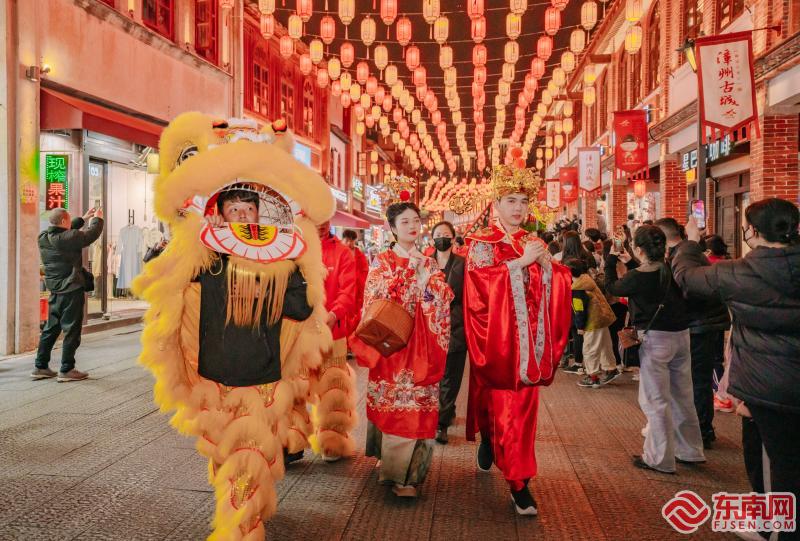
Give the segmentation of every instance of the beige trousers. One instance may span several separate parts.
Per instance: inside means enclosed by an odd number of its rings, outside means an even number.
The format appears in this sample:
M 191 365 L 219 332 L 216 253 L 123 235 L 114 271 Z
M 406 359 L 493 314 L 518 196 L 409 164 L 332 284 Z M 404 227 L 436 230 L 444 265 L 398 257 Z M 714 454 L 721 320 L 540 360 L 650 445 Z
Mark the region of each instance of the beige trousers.
M 612 370 L 616 368 L 616 361 L 613 352 L 613 347 L 610 334 L 608 328 L 604 328 L 584 332 L 583 339 L 583 357 L 585 373 L 589 375 L 593 375 L 598 373 L 602 370 Z

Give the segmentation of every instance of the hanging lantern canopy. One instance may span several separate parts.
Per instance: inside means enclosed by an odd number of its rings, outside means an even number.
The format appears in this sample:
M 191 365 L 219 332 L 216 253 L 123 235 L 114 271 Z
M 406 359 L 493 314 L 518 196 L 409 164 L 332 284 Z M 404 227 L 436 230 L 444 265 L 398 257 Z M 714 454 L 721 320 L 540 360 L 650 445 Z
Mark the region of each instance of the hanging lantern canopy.
M 444 83 L 446 87 L 455 87 L 457 83 L 457 71 L 455 67 L 451 67 L 444 70 Z
M 564 145 L 564 136 L 560 133 L 555 135 L 554 140 L 554 146 L 559 149 L 563 147 Z
M 380 14 L 381 18 L 385 25 L 389 26 L 394 23 L 398 13 L 398 0 L 381 0 L 380 10 Z
M 433 25 L 440 15 L 440 0 L 422 0 L 422 8 L 423 16 L 425 20 L 429 25 Z
M 375 96 L 378 88 L 378 83 L 377 79 L 373 76 L 369 76 L 366 82 L 365 89 L 368 96 Z
M 524 82 L 524 87 L 525 91 L 530 93 L 534 93 L 538 87 L 538 82 L 536 77 L 531 73 L 526 75 Z
M 591 31 L 596 26 L 598 19 L 598 11 L 596 2 L 593 0 L 586 0 L 581 7 L 581 26 L 587 31 Z
M 343 108 L 349 108 L 352 102 L 352 99 L 349 93 L 349 92 L 342 91 L 342 93 L 340 97 L 341 105 L 342 103 Z
M 271 15 L 275 12 L 276 6 L 276 0 L 258 0 L 258 8 L 260 13 L 266 15 Z
M 641 19 L 643 15 L 643 5 L 642 0 L 626 0 L 625 11 L 625 19 L 629 22 L 633 24 L 638 23 Z
M 376 46 L 373 53 L 373 57 L 375 65 L 381 73 L 385 69 L 388 64 L 388 51 L 386 46 L 382 44 Z
M 426 85 L 421 85 L 416 87 L 416 97 L 418 101 L 422 102 L 424 101 L 427 94 L 428 90 Z
M 524 14 L 527 9 L 527 0 L 510 0 L 510 11 L 515 14 L 520 15 Z
M 571 32 L 570 39 L 570 50 L 575 54 L 580 54 L 585 49 L 586 41 L 586 36 L 584 31 L 580 28 L 576 28 Z
M 303 23 L 307 23 L 313 15 L 313 0 L 297 0 L 296 7 L 297 14 L 301 19 Z
M 319 39 L 313 39 L 309 44 L 309 54 L 312 61 L 315 65 L 320 63 L 323 58 L 324 48 L 323 42 Z
M 375 40 L 376 36 L 376 25 L 375 21 L 371 16 L 367 15 L 361 22 L 361 39 L 366 47 L 370 47 Z
M 514 81 L 515 75 L 515 68 L 513 64 L 504 63 L 502 67 L 502 74 L 501 76 L 502 80 L 511 83 Z
M 551 2 L 552 6 L 560 11 L 564 10 L 568 4 L 569 0 L 551 0 Z
M 645 180 L 640 179 L 634 182 L 634 194 L 637 198 L 641 198 L 645 196 L 647 192 L 647 185 Z
M 552 54 L 553 46 L 553 42 L 552 37 L 545 35 L 539 37 L 537 41 L 537 56 L 545 62 L 549 59 Z
M 356 127 L 356 134 L 360 136 L 364 135 L 366 131 L 366 127 L 364 123 L 362 122 L 357 122 Z
M 439 61 L 439 65 L 443 70 L 448 68 L 452 66 L 453 62 L 453 50 L 451 46 L 446 45 L 440 48 Z
M 326 70 L 321 69 L 317 71 L 317 84 L 319 88 L 326 88 L 329 83 L 329 76 Z
M 545 153 L 545 158 L 547 161 L 551 161 L 553 159 L 554 155 L 553 149 L 551 148 L 546 148 Z
M 567 117 L 571 117 L 573 115 L 574 111 L 574 105 L 572 101 L 568 100 L 569 101 L 565 101 L 563 106 L 562 111 L 563 116 Z
M 569 135 L 573 132 L 574 128 L 574 121 L 571 117 L 569 118 L 564 119 L 563 124 L 563 130 L 565 134 Z
M 405 59 L 407 68 L 411 71 L 415 70 L 420 64 L 420 51 L 418 47 L 413 45 L 406 49 L 405 55 Z
M 585 85 L 593 85 L 597 77 L 594 64 L 587 64 L 584 68 L 583 80 Z
M 373 105 L 370 110 L 370 114 L 373 119 L 377 119 L 381 118 L 381 110 L 380 106 L 376 105 Z
M 330 45 L 335 38 L 336 32 L 336 25 L 335 20 L 331 15 L 326 15 L 321 18 L 320 23 L 320 37 L 325 45 Z
M 480 95 L 483 95 L 484 91 L 484 87 L 476 81 L 473 81 L 472 85 L 471 86 L 471 93 L 473 97 L 474 98 Z
M 484 0 L 467 0 L 466 10 L 469 18 L 473 20 L 484 15 Z
M 547 115 L 547 106 L 542 102 L 540 102 L 537 106 L 537 114 L 543 117 Z
M 346 28 L 346 38 L 347 36 L 347 27 L 351 24 L 355 17 L 355 0 L 338 0 L 338 12 L 339 18 L 342 23 Z
M 553 136 L 551 135 L 549 135 L 545 137 L 545 147 L 549 149 L 553 147 Z
M 398 69 L 396 65 L 388 65 L 384 71 L 384 80 L 387 85 L 391 88 L 398 80 Z
M 280 38 L 279 44 L 279 48 L 281 56 L 285 59 L 289 59 L 292 55 L 294 51 L 294 41 L 289 35 L 285 35 Z
M 439 45 L 443 45 L 447 40 L 449 36 L 449 19 L 445 16 L 439 16 L 435 21 L 433 27 L 433 35 L 434 39 Z
M 545 19 L 544 23 L 545 33 L 550 36 L 554 36 L 561 27 L 561 10 L 551 6 L 545 10 Z
M 563 124 L 562 120 L 555 120 L 554 123 L 553 127 L 553 131 L 557 134 L 559 134 L 563 133 Z
M 507 82 L 503 80 L 498 82 L 498 94 L 505 98 L 510 95 L 511 85 Z
M 545 62 L 542 58 L 538 57 L 534 57 L 531 61 L 530 74 L 539 79 L 544 75 L 546 67 Z
M 630 54 L 637 54 L 641 48 L 642 42 L 642 28 L 638 25 L 629 26 L 625 36 L 625 50 Z
M 507 14 L 506 19 L 506 32 L 508 37 L 512 40 L 516 40 L 520 36 L 522 29 L 522 19 L 521 15 L 512 12 Z
M 346 68 L 350 67 L 354 61 L 355 55 L 354 47 L 351 43 L 346 41 L 347 42 L 343 42 L 340 48 L 340 57 L 342 65 Z
M 287 26 L 287 30 L 288 34 L 292 39 L 297 40 L 301 38 L 303 34 L 303 22 L 300 17 L 296 14 L 289 15 Z
M 472 62 L 474 66 L 482 66 L 486 64 L 488 57 L 488 53 L 485 45 L 481 44 L 477 44 L 473 46 L 472 55 Z
M 341 88 L 343 92 L 348 92 L 352 84 L 352 78 L 350 72 L 343 72 L 340 77 Z
M 313 64 L 310 57 L 309 53 L 303 53 L 299 59 L 299 67 L 302 74 L 306 76 L 310 74 L 313 68 Z
M 361 88 L 359 84 L 351 84 L 349 91 L 350 94 L 352 99 L 357 102 L 360 101 L 361 95 L 362 95 Z
M 514 64 L 518 61 L 519 57 L 519 44 L 515 41 L 507 41 L 504 47 L 504 58 L 506 63 Z
M 476 43 L 481 43 L 486 37 L 487 29 L 487 25 L 485 15 L 471 20 L 471 36 L 472 40 Z
M 418 66 L 413 73 L 413 81 L 414 85 L 418 87 L 421 86 L 426 85 L 427 73 L 425 66 Z
M 411 117 L 411 123 L 415 125 L 419 123 L 421 119 L 421 113 L 418 109 L 414 109 L 412 112 Z
M 369 65 L 364 61 L 360 61 L 356 67 L 356 79 L 359 84 L 365 84 L 369 76 Z
M 551 79 L 548 83 L 546 88 L 552 97 L 557 96 L 559 93 L 559 86 Z M 558 69 L 560 68 L 555 68 Z
M 473 70 L 473 78 L 474 82 L 482 86 L 486 83 L 487 77 L 487 70 L 485 66 L 476 66 Z
M 568 50 L 563 52 L 561 56 L 561 67 L 567 74 L 572 73 L 575 69 L 576 65 L 576 61 L 575 54 L 571 51 Z
M 273 15 L 269 14 L 262 14 L 260 17 L 260 30 L 261 34 L 264 38 L 268 40 L 274 35 L 275 31 L 275 19 Z
M 412 38 L 412 25 L 411 21 L 408 17 L 404 16 L 397 21 L 396 30 L 396 38 L 398 42 L 403 47 L 407 46 L 410 42 Z
M 566 71 L 562 68 L 558 67 L 553 69 L 552 78 L 552 82 L 559 88 L 563 87 L 566 83 Z
M 340 82 L 338 80 L 334 80 L 331 84 L 331 93 L 333 97 L 339 97 L 342 95 L 341 86 Z
M 384 111 L 388 113 L 392 110 L 393 105 L 393 101 L 390 95 L 385 95 L 383 98 L 382 103 L 382 107 Z
M 541 96 L 541 101 L 545 106 L 549 106 L 553 103 L 553 98 L 551 92 L 548 90 L 550 89 L 546 89 L 542 91 Z

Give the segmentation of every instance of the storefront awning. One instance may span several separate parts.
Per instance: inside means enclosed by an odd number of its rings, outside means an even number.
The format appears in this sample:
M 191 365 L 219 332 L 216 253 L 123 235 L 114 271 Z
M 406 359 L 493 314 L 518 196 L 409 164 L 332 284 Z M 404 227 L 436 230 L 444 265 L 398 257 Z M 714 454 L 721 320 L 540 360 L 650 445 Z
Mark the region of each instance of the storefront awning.
M 157 148 L 163 126 L 122 112 L 47 88 L 41 88 L 41 105 L 40 126 L 41 130 L 84 129 L 94 131 L 143 145 Z
M 375 226 L 385 226 L 385 221 L 381 218 L 358 210 L 354 210 L 355 215 L 364 220 Z
M 370 223 L 369 222 L 354 215 L 338 209 L 330 222 L 332 226 L 352 228 L 362 229 L 366 229 L 370 227 Z

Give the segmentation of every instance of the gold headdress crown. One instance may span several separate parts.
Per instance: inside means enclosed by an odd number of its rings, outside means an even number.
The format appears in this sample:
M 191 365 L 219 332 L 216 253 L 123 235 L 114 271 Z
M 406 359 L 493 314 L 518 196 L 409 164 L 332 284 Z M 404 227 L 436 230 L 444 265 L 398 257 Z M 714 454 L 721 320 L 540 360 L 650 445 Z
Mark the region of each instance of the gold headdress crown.
M 494 167 L 492 172 L 491 179 L 493 194 L 495 199 L 514 193 L 522 193 L 526 195 L 531 199 L 535 198 L 541 186 L 541 178 L 536 172 L 531 169 L 525 168 L 519 168 L 514 165 L 507 165 L 501 164 Z

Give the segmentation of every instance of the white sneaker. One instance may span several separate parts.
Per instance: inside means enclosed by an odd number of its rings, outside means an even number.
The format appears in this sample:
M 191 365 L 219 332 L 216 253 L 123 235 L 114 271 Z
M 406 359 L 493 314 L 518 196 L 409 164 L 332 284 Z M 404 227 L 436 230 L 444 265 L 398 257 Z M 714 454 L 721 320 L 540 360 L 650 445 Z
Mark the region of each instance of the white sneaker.
M 342 457 L 338 455 L 330 455 L 323 453 L 322 456 L 322 460 L 328 463 L 333 463 L 339 461 Z

